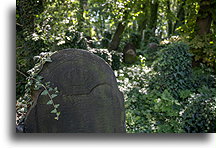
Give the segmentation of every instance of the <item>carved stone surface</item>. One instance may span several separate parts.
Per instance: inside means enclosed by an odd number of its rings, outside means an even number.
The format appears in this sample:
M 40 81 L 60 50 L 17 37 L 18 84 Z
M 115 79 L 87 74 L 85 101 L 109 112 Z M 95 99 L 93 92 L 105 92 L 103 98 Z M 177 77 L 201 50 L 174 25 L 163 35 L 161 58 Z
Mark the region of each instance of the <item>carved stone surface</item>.
M 106 133 L 125 132 L 125 123 L 124 101 L 122 93 L 118 89 L 116 79 L 112 70 L 108 64 L 104 60 L 97 56 L 86 51 L 77 49 L 65 49 L 53 54 L 51 58 L 53 62 L 45 64 L 40 75 L 44 77 L 45 82 L 51 81 L 52 87 L 57 87 L 60 93 L 54 100 L 55 103 L 60 104 L 59 109 L 61 113 L 59 120 L 54 120 L 55 115 L 50 113 L 52 106 L 46 104 L 48 97 L 40 95 L 40 91 L 35 92 L 34 97 L 34 103 L 25 120 L 25 132 L 62 133 L 91 133 L 99 132 Z

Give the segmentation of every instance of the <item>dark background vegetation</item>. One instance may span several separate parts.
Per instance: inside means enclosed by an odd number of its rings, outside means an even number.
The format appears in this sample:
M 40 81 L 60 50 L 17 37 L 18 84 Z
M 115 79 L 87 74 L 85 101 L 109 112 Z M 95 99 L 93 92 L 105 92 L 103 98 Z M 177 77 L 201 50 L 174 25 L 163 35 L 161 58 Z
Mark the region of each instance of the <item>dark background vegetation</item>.
M 215 78 L 216 30 L 216 2 L 213 0 L 17 0 L 16 9 L 16 67 L 17 71 L 16 80 L 16 99 L 18 103 L 22 103 L 21 107 L 17 104 L 17 114 L 22 114 L 24 107 L 29 107 L 23 96 L 26 92 L 26 85 L 28 81 L 22 74 L 28 75 L 27 71 L 36 65 L 33 57 L 43 52 L 56 51 L 67 48 L 77 48 L 87 50 L 98 55 L 108 62 L 113 69 L 116 75 L 120 90 L 124 93 L 126 113 L 126 125 L 128 133 L 171 133 L 216 132 L 216 123 L 215 119 L 216 113 Z M 126 53 L 127 48 L 136 51 L 131 55 Z

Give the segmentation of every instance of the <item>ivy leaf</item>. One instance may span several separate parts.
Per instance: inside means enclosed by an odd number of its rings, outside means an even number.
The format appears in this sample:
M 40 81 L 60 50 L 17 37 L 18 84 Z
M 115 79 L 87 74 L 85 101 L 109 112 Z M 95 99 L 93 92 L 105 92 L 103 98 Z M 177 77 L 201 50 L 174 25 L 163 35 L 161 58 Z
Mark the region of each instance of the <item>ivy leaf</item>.
M 50 85 L 50 82 L 45 82 L 45 85 L 48 86 Z
M 54 101 L 50 100 L 46 103 L 49 105 L 49 104 L 53 104 L 53 102 Z
M 53 106 L 56 108 L 57 108 L 61 105 L 59 104 L 57 104 Z
M 57 112 L 56 115 L 59 116 L 60 116 L 60 112 Z
M 51 98 L 55 98 L 57 95 L 58 94 L 53 94 L 52 93 Z
M 51 113 L 57 113 L 57 109 L 56 108 L 52 110 Z
M 40 80 L 44 78 L 43 77 L 39 75 L 38 75 L 36 79 Z
M 48 93 L 49 92 L 45 89 L 41 94 L 42 95 L 47 95 Z
M 53 87 L 52 89 L 50 86 L 49 91 L 53 91 Z
M 56 116 L 54 119 L 58 120 L 60 115 L 60 112 L 58 112 L 57 111 Z
M 44 60 L 47 62 L 52 62 L 51 58 L 49 57 L 48 57 Z
M 34 56 L 33 59 L 35 61 L 40 59 L 42 57 L 38 56 Z
M 56 86 L 54 89 L 56 92 L 58 90 Z
M 37 86 L 36 87 L 35 85 L 34 90 L 39 90 L 41 88 Z
M 55 93 L 59 93 L 58 89 L 57 88 L 56 86 L 54 89 Z

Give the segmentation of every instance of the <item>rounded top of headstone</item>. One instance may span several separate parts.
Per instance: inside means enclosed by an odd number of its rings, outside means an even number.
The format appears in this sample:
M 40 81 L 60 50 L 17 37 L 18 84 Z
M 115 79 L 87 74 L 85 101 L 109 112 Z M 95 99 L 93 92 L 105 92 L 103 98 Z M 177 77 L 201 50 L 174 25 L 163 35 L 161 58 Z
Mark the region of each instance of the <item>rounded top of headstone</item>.
M 68 95 L 72 95 L 89 94 L 93 89 L 99 85 L 106 84 L 111 85 L 111 86 L 116 83 L 116 80 L 112 70 L 108 64 L 101 58 L 87 51 L 79 49 L 66 49 L 59 51 L 54 54 L 51 56 L 52 62 L 53 63 L 48 63 L 44 65 L 43 70 L 40 74 L 44 77 L 45 81 L 49 81 L 63 93 L 61 94 Z
M 93 132 L 91 133 L 100 132 L 125 132 L 125 126 L 124 101 L 122 93 L 118 89 L 115 76 L 110 66 L 101 58 L 87 51 L 78 49 L 65 49 L 55 53 L 51 56 L 52 62 L 50 63 L 45 63 L 42 70 L 39 75 L 43 76 L 45 82 L 50 82 L 51 87 L 57 87 L 59 91 L 58 96 L 54 98 L 54 104 L 60 104 L 58 109 L 61 113 L 59 120 L 54 120 L 54 114 L 49 113 L 53 109 L 51 105 L 46 105 L 50 98 L 46 95 L 41 95 L 41 89 L 32 93 L 32 97 L 34 101 L 29 111 L 25 120 L 25 132 L 60 133 L 78 133 Z

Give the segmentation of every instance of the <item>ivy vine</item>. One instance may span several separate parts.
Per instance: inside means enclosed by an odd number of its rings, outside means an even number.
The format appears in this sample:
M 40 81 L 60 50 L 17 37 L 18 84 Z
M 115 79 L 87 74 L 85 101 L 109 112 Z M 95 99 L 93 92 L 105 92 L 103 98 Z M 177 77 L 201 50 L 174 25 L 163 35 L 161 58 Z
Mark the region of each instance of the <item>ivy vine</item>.
M 17 69 L 16 71 L 25 77 L 27 81 L 27 83 L 25 86 L 25 92 L 24 96 L 19 98 L 16 103 L 17 123 L 18 124 L 24 121 L 24 120 L 29 109 L 33 104 L 32 94 L 34 90 L 35 91 L 42 90 L 41 94 L 39 95 L 43 95 L 48 96 L 49 100 L 48 99 L 47 105 L 52 105 L 53 107 L 53 109 L 49 112 L 56 115 L 54 119 L 57 120 L 59 120 L 60 113 L 58 110 L 58 106 L 59 108 L 60 104 L 56 104 L 53 99 L 58 96 L 59 92 L 57 88 L 58 87 L 53 88 L 51 87 L 50 82 L 43 82 L 43 77 L 39 75 L 39 74 L 43 68 L 43 65 L 47 62 L 52 62 L 51 55 L 52 55 L 56 52 L 42 52 L 39 56 L 35 56 L 34 59 L 37 62 L 33 68 L 28 71 L 27 70 L 28 76 L 19 70 Z

